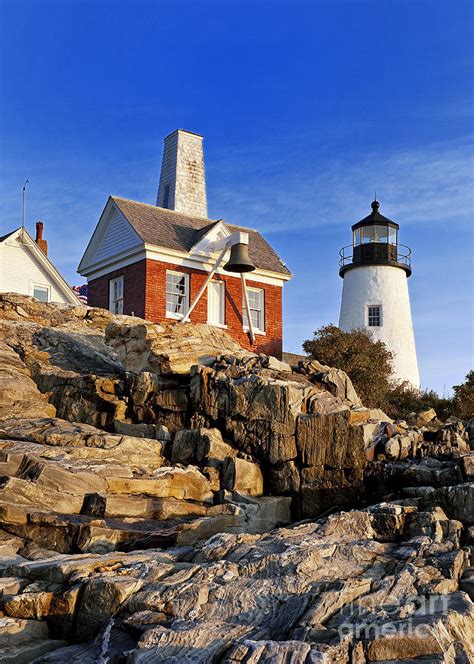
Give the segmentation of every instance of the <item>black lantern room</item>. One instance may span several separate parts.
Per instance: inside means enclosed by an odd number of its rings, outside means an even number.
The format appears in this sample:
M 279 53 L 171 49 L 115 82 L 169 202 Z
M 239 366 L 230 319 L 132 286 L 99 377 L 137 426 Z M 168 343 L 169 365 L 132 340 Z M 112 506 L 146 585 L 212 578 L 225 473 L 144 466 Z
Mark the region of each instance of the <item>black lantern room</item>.
M 411 250 L 407 247 L 398 243 L 399 224 L 381 215 L 379 211 L 380 203 L 375 199 L 371 204 L 372 212 L 366 217 L 352 226 L 353 238 L 352 245 L 344 247 L 340 251 L 340 268 L 339 273 L 341 278 L 348 269 L 367 265 L 388 265 L 403 268 L 409 277 L 411 273 Z

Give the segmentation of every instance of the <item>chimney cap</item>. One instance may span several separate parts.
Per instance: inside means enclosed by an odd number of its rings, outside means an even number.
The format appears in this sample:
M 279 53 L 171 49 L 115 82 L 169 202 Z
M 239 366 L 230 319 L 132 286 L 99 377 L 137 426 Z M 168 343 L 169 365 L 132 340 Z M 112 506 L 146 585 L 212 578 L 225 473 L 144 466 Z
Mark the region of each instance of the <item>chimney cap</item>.
M 163 139 L 165 141 L 175 134 L 180 132 L 193 135 L 202 139 L 203 135 L 185 129 L 179 128 L 175 130 L 174 130 Z
M 44 225 L 42 221 L 37 221 L 36 224 L 36 241 L 42 239 Z

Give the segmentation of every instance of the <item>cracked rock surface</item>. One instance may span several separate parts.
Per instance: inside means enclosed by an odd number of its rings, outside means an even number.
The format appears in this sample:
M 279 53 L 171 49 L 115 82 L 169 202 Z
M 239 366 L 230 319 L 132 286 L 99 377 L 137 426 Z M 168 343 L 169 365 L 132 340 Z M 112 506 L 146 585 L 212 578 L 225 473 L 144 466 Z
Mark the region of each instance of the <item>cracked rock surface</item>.
M 382 411 L 363 408 L 346 374 L 308 359 L 294 368 L 274 358 L 244 352 L 224 331 L 201 325 L 159 325 L 93 308 L 44 304 L 24 296 L 0 293 L 0 662 L 117 663 L 132 662 L 282 664 L 392 662 L 474 662 L 474 578 L 469 563 L 474 540 L 473 454 L 468 443 L 472 424 L 453 420 L 442 426 L 429 411 L 393 423 Z

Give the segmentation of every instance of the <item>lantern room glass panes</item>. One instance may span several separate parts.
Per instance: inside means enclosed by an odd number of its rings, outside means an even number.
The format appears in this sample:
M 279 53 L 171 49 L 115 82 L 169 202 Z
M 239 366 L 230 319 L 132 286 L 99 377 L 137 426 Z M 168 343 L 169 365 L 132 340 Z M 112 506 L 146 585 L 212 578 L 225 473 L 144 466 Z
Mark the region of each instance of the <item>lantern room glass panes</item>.
M 353 246 L 357 246 L 361 244 L 376 243 L 387 243 L 395 245 L 397 244 L 397 230 L 391 226 L 385 225 L 371 225 L 358 228 L 353 231 Z

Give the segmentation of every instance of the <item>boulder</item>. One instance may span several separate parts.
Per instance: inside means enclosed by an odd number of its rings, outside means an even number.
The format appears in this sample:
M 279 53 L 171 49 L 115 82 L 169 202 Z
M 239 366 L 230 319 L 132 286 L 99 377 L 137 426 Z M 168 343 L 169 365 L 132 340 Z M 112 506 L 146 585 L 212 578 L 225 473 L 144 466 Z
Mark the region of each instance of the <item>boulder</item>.
M 219 430 L 215 428 L 212 429 L 201 428 L 197 429 L 176 432 L 171 451 L 171 462 L 185 464 L 196 463 L 201 466 L 210 466 L 219 467 L 224 459 L 228 457 L 232 457 L 237 455 L 237 451 L 229 445 L 223 441 L 222 436 Z
M 341 410 L 322 415 L 302 415 L 298 417 L 296 441 L 298 450 L 301 455 L 303 464 L 308 466 L 325 465 L 337 468 L 346 467 L 351 468 L 364 467 L 366 463 L 365 446 L 365 431 L 360 427 L 354 428 L 349 425 L 348 410 Z
M 171 437 L 167 427 L 161 425 L 140 423 L 137 424 L 124 422 L 116 419 L 113 424 L 115 433 L 134 437 L 143 438 L 154 439 L 162 441 L 169 441 Z
M 48 403 L 47 397 L 41 393 L 33 379 L 28 368 L 17 353 L 6 343 L 9 335 L 8 326 L 4 331 L 0 325 L 0 338 L 2 342 L 0 346 L 0 420 L 17 416 L 30 417 L 53 417 L 57 414 L 54 405 Z
M 263 477 L 260 468 L 254 463 L 240 458 L 232 457 L 227 457 L 224 461 L 222 468 L 222 473 L 221 482 L 222 488 L 232 491 L 253 496 L 259 496 L 263 495 Z
M 437 418 L 436 411 L 432 408 L 431 408 L 415 413 L 411 413 L 405 417 L 406 421 L 411 425 L 420 427 L 425 426 Z
M 182 500 L 193 500 L 201 502 L 212 502 L 212 493 L 209 481 L 197 468 L 190 466 L 185 468 L 162 467 L 155 471 L 152 477 L 144 479 L 111 477 L 106 479 L 108 493 L 117 494 L 146 495 L 161 498 L 176 498 Z
M 464 474 L 467 480 L 472 481 L 474 480 L 474 452 L 472 452 L 462 457 L 462 465 Z
M 16 646 L 26 644 L 41 639 L 47 639 L 49 635 L 48 627 L 44 621 L 20 619 L 12 617 L 0 617 L 0 648 L 4 648 L 10 646 Z
M 134 325 L 128 320 L 122 323 L 117 319 L 106 327 L 105 340 L 117 353 L 119 359 L 127 371 L 138 373 L 146 371 L 162 374 L 180 374 L 189 372 L 190 368 L 201 361 L 205 363 L 224 353 L 245 356 L 249 355 L 222 329 L 201 324 L 167 324 L 159 325 L 137 320 Z
M 348 375 L 344 371 L 322 364 L 316 360 L 300 360 L 298 364 L 299 371 L 305 375 L 309 376 L 312 382 L 321 384 L 333 394 L 343 400 L 347 400 L 353 405 L 357 407 L 361 407 L 361 402 Z
M 298 493 L 300 488 L 300 473 L 294 461 L 287 461 L 275 466 L 271 466 L 268 472 L 268 487 L 271 492 L 277 495 L 294 495 Z

